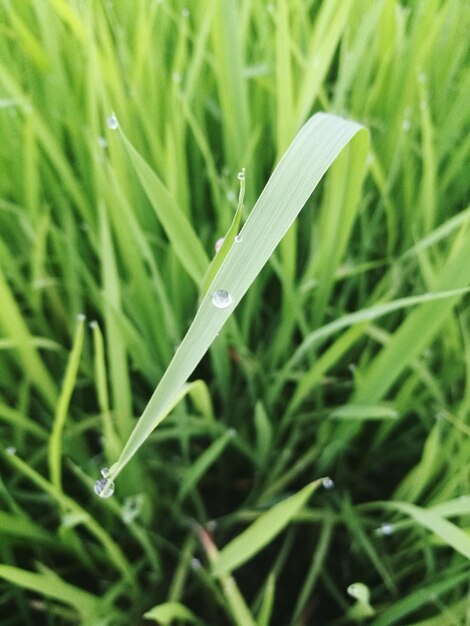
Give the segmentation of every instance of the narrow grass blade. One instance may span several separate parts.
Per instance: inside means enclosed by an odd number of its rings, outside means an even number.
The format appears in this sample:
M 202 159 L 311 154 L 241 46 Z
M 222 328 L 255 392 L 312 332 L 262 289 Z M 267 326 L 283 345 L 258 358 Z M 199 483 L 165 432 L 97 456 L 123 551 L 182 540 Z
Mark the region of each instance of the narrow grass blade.
M 200 292 L 203 297 L 206 294 L 211 284 L 222 264 L 237 236 L 238 231 L 242 214 L 245 191 L 245 171 L 239 172 L 240 188 L 238 206 L 232 222 L 228 231 L 225 236 L 221 246 L 206 272 Z
M 125 446 L 118 461 L 110 469 L 113 480 L 133 456 L 156 426 L 162 421 L 173 399 L 199 362 L 217 335 L 298 215 L 325 172 L 345 146 L 357 135 L 351 147 L 362 157 L 368 146 L 368 135 L 359 124 L 329 114 L 319 113 L 311 118 L 298 134 L 277 166 L 240 233 L 240 242 L 233 244 L 202 302 L 193 322 Z M 220 290 L 228 292 L 227 306 L 220 308 L 212 302 L 213 294 Z
M 371 626 L 395 626 L 396 624 L 403 623 L 404 618 L 424 605 L 427 605 L 434 594 L 442 594 L 468 580 L 468 570 L 454 575 L 449 575 L 433 584 L 420 588 L 403 598 L 394 603 L 391 607 L 385 610 L 375 619 L 371 622 Z M 405 623 L 411 623 L 408 617 Z
M 389 508 L 398 510 L 413 518 L 417 524 L 429 530 L 439 537 L 443 542 L 470 560 L 470 538 L 467 533 L 451 522 L 438 515 L 431 510 L 427 510 L 412 504 L 403 502 L 393 502 L 386 505 Z
M 236 435 L 235 431 L 229 430 L 218 439 L 201 454 L 186 474 L 185 478 L 181 485 L 178 495 L 178 501 L 182 501 L 187 495 L 198 483 L 213 464 L 221 455 L 230 441 Z
M 257 626 L 270 626 L 271 620 L 275 595 L 276 583 L 276 579 L 274 573 L 271 573 L 268 578 L 266 584 L 265 588 L 262 602 L 257 621 Z
M 50 475 L 52 484 L 59 490 L 62 490 L 61 480 L 62 474 L 61 468 L 62 458 L 62 432 L 65 425 L 68 410 L 70 402 L 76 382 L 82 351 L 83 344 L 85 319 L 79 319 L 72 348 L 67 365 L 61 392 L 57 403 L 51 435 L 49 441 L 48 458 Z
M 309 484 L 296 494 L 273 506 L 270 510 L 263 514 L 249 527 L 234 539 L 219 552 L 213 564 L 213 574 L 218 577 L 234 570 L 250 559 L 267 545 L 284 529 L 297 513 L 299 513 L 321 481 L 316 481 Z
M 167 235 L 174 251 L 183 266 L 199 287 L 206 272 L 209 262 L 206 254 L 199 240 L 192 227 L 171 194 L 157 175 L 133 146 L 121 130 L 123 142 L 130 160 L 154 210 L 156 215 Z
M 56 387 L 35 346 L 19 307 L 11 290 L 0 269 L 0 327 L 8 337 L 14 339 L 17 347 L 18 360 L 49 406 L 55 406 L 57 395 Z

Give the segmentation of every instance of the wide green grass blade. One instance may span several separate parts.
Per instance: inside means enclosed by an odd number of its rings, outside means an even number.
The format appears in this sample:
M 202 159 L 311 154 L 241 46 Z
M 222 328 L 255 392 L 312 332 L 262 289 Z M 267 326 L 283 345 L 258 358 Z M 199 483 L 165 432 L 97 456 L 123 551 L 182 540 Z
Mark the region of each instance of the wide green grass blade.
M 309 484 L 296 494 L 273 506 L 270 510 L 263 514 L 249 527 L 234 539 L 219 552 L 213 563 L 213 574 L 218 577 L 228 573 L 241 566 L 266 546 L 286 527 L 296 514 L 300 512 L 321 481 L 316 481 Z
M 302 128 L 277 166 L 241 231 L 239 241 L 233 243 L 208 292 L 203 299 L 193 322 L 125 446 L 118 461 L 111 467 L 110 479 L 114 479 L 130 460 L 165 415 L 173 399 L 199 362 L 219 332 L 292 224 L 326 171 L 346 145 L 355 138 L 350 148 L 359 160 L 364 159 L 368 148 L 368 134 L 359 124 L 328 114 L 318 113 Z M 229 295 L 228 306 L 222 309 L 213 305 L 212 296 L 217 290 L 225 290 Z
M 75 608 L 77 612 L 81 615 L 83 619 L 87 619 L 96 613 L 99 601 L 99 598 L 85 591 L 63 581 L 60 577 L 50 570 L 47 570 L 43 573 L 35 573 L 17 567 L 5 565 L 0 565 L 0 577 L 9 582 L 53 599 L 58 600 Z

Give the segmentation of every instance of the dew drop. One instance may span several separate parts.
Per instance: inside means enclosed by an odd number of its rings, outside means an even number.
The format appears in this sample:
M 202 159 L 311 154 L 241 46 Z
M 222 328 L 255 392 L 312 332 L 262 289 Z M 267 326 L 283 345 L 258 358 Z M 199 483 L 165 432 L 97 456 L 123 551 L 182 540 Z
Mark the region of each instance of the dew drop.
M 13 456 L 16 455 L 16 448 L 12 446 L 10 446 L 5 449 L 5 453 L 9 456 Z
M 87 319 L 86 318 L 85 314 L 81 313 L 79 313 L 78 315 L 77 313 L 76 320 L 79 322 L 83 322 Z
M 206 527 L 208 531 L 208 532 L 212 533 L 216 530 L 217 526 L 217 522 L 214 520 L 209 520 L 207 523 Z
M 238 180 L 242 181 L 245 180 L 245 168 L 243 168 L 238 174 L 237 176 Z
M 238 243 L 242 242 L 242 236 L 239 234 L 235 236 L 234 240 L 237 244 Z
M 115 130 L 119 128 L 119 123 L 117 118 L 114 112 L 112 112 L 110 116 L 107 119 L 106 123 L 108 128 L 112 130 Z
M 215 243 L 215 251 L 218 252 L 222 246 L 224 241 L 224 238 L 219 238 Z
M 114 482 L 107 478 L 103 478 L 96 481 L 94 485 L 94 490 L 95 494 L 102 498 L 107 498 L 111 497 L 114 493 L 115 487 Z
M 329 477 L 327 477 L 322 480 L 322 485 L 324 488 L 325 489 L 330 490 L 334 488 L 334 481 Z
M 100 148 L 105 149 L 108 147 L 108 143 L 105 137 L 99 136 L 97 139 L 98 144 Z
M 89 324 L 89 328 L 92 329 L 98 328 L 98 322 L 96 320 L 92 320 Z
M 223 309 L 229 307 L 232 302 L 232 297 L 228 291 L 220 289 L 214 292 L 212 296 L 212 302 L 216 308 Z
M 193 558 L 191 561 L 191 566 L 193 570 L 198 570 L 202 567 L 201 562 L 198 558 Z
M 142 510 L 144 499 L 142 494 L 132 496 L 128 497 L 125 501 L 121 513 L 123 522 L 128 525 L 136 518 L 139 516 Z
M 106 479 L 107 477 L 108 479 L 110 475 L 110 471 L 108 467 L 103 467 L 100 471 L 102 477 Z
M 183 18 L 188 18 L 190 14 L 190 12 L 188 8 L 186 7 L 181 10 L 181 14 Z
M 393 534 L 394 532 L 394 528 L 393 524 L 384 522 L 386 523 L 381 523 L 380 530 L 380 534 L 385 536 L 389 536 Z

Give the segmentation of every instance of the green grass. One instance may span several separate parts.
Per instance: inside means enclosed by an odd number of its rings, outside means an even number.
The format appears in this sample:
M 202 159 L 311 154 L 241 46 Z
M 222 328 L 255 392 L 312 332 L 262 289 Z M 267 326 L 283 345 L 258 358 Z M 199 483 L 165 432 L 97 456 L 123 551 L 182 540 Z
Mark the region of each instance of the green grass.
M 465 0 L 308 0 L 240 0 L 107 2 L 0 0 L 0 612 L 2 624 L 179 624 L 285 626 L 352 624 L 438 626 L 469 625 L 470 487 L 470 178 L 470 7 Z M 279 169 L 251 215 L 264 206 L 266 221 L 252 229 L 249 216 L 275 167 L 304 123 L 319 110 L 354 121 L 370 131 L 368 157 L 357 145 L 342 151 L 310 199 L 316 167 L 326 158 L 314 136 L 290 171 Z M 103 501 L 92 492 L 102 467 L 114 465 L 123 450 L 132 451 L 118 467 L 115 496 Z M 219 317 L 209 301 L 218 277 L 225 276 L 238 306 Z M 148 402 L 163 377 L 173 385 L 164 402 Z M 137 445 L 124 447 L 143 411 L 148 416 Z M 106 126 L 113 110 L 120 124 L 119 132 Z M 214 243 L 230 232 L 214 263 Z M 228 244 L 241 228 L 244 248 Z M 327 475 L 335 481 L 334 490 L 316 482 Z M 325 148 L 333 150 L 335 121 Z M 237 173 L 246 168 L 241 194 Z

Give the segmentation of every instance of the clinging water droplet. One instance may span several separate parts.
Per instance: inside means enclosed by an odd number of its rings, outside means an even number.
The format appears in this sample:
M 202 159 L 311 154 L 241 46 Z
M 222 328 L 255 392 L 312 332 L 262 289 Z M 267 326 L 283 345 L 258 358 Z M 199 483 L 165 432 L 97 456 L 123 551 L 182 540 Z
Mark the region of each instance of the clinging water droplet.
M 385 536 L 389 536 L 393 534 L 394 532 L 394 528 L 393 524 L 389 523 L 382 523 L 380 530 L 381 534 Z
M 219 238 L 215 243 L 215 251 L 218 252 L 222 246 L 223 242 L 224 242 L 224 238 Z
M 15 456 L 16 454 L 16 449 L 14 446 L 10 446 L 5 449 L 5 453 L 9 456 Z
M 94 485 L 94 491 L 99 497 L 103 498 L 107 498 L 111 497 L 114 493 L 115 487 L 114 482 L 107 478 L 103 478 L 96 481 Z
M 242 181 L 245 180 L 245 168 L 241 168 L 243 169 L 238 173 L 237 178 L 238 176 L 238 180 Z
M 239 234 L 237 234 L 234 239 L 234 240 L 236 243 L 240 243 L 242 240 L 242 236 Z
M 226 308 L 232 303 L 232 297 L 228 291 L 224 290 L 218 290 L 213 293 L 212 298 L 212 302 L 214 306 L 221 309 Z
M 334 488 L 334 482 L 330 477 L 326 477 L 322 482 L 322 485 L 325 489 L 330 490 Z
M 115 129 L 119 128 L 119 123 L 117 118 L 114 112 L 112 112 L 110 116 L 107 119 L 107 127 L 112 130 L 117 130 Z

